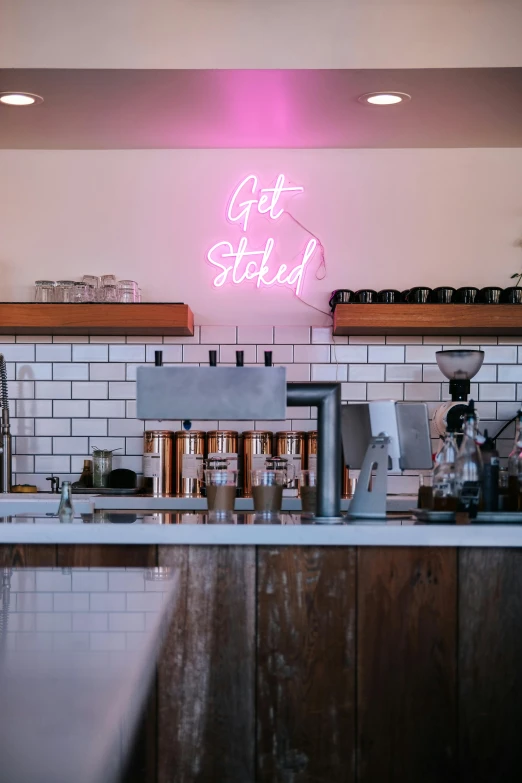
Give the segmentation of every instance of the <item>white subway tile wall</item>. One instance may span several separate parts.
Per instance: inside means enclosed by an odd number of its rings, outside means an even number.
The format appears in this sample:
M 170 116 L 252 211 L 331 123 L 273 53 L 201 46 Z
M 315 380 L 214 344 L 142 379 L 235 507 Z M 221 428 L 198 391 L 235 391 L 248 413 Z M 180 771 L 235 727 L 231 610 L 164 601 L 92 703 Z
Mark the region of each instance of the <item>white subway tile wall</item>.
M 235 364 L 235 350 L 244 350 L 246 364 L 263 363 L 265 350 L 272 351 L 274 364 L 287 366 L 288 381 L 331 380 L 341 382 L 343 401 L 353 402 L 383 398 L 427 401 L 430 413 L 449 396 L 448 387 L 435 362 L 435 350 L 461 344 L 485 349 L 485 363 L 472 385 L 479 414 L 493 434 L 505 421 L 514 416 L 522 399 L 522 338 L 510 337 L 488 338 L 396 336 L 332 337 L 330 327 L 270 327 L 196 326 L 194 337 L 123 337 L 3 336 L 0 348 L 7 362 L 14 443 L 14 481 L 47 488 L 46 477 L 51 473 L 76 479 L 93 446 L 119 449 L 114 456 L 114 467 L 125 467 L 141 472 L 141 441 L 144 428 L 180 428 L 180 422 L 142 422 L 135 418 L 135 371 L 141 363 L 153 363 L 155 350 L 162 350 L 164 363 L 207 364 L 209 350 L 216 350 L 221 363 Z M 238 422 L 235 428 L 304 429 L 315 428 L 315 409 L 288 409 L 286 422 Z M 501 454 L 507 454 L 513 434 L 510 427 L 499 440 Z M 193 422 L 196 428 L 232 427 L 235 422 Z

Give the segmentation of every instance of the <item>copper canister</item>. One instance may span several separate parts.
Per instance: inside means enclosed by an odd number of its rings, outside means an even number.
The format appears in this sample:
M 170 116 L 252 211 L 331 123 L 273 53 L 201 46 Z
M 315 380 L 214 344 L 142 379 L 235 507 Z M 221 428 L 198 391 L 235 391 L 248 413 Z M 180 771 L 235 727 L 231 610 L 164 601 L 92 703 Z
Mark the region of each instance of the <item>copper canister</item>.
M 268 431 L 247 431 L 243 433 L 243 490 L 244 497 L 251 497 L 251 470 L 263 469 L 266 459 L 272 456 L 272 443 L 273 433 Z
M 207 455 L 209 459 L 219 457 L 227 459 L 229 468 L 236 471 L 238 467 L 238 431 L 225 430 L 221 431 L 217 430 L 207 432 Z
M 293 464 L 295 474 L 295 478 L 289 483 L 287 488 L 291 490 L 299 490 L 299 475 L 301 470 L 305 463 L 306 452 L 305 451 L 306 439 L 305 441 L 306 433 L 297 431 L 282 431 L 275 434 L 275 456 L 283 457 Z
M 202 467 L 205 449 L 205 433 L 201 431 L 177 431 L 175 435 L 176 467 L 175 474 L 175 490 L 177 496 L 196 497 L 202 497 Z
M 317 431 L 311 431 L 308 433 L 307 444 L 307 469 L 317 471 L 317 451 L 318 435 Z M 342 498 L 348 498 L 352 497 L 352 483 L 350 479 L 350 474 L 349 469 L 344 462 L 344 457 L 341 449 L 341 474 Z
M 144 490 L 154 496 L 171 496 L 173 492 L 173 444 L 174 432 L 167 430 L 152 430 L 144 432 L 143 462 Z

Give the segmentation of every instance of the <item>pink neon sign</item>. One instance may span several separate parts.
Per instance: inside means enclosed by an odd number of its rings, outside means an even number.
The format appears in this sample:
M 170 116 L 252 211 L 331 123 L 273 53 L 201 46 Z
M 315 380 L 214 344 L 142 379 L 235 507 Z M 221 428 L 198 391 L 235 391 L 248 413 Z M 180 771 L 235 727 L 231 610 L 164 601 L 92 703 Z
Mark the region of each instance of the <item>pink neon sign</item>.
M 243 233 L 236 248 L 230 241 L 217 242 L 207 253 L 208 262 L 220 270 L 215 277 L 213 283 L 218 288 L 228 282 L 238 285 L 246 281 L 255 281 L 257 288 L 276 284 L 290 286 L 298 296 L 302 288 L 306 266 L 312 258 L 319 243 L 315 237 L 310 238 L 300 256 L 300 262 L 290 269 L 288 264 L 280 263 L 276 272 L 274 261 L 276 241 L 273 237 L 269 237 L 261 249 L 250 249 L 249 239 L 246 234 L 251 217 L 256 213 L 267 217 L 274 222 L 278 221 L 285 211 L 279 202 L 283 194 L 295 194 L 304 192 L 304 187 L 287 185 L 283 173 L 278 176 L 273 187 L 260 188 L 258 177 L 252 174 L 244 179 L 233 192 L 226 211 L 226 217 L 230 223 L 239 225 Z

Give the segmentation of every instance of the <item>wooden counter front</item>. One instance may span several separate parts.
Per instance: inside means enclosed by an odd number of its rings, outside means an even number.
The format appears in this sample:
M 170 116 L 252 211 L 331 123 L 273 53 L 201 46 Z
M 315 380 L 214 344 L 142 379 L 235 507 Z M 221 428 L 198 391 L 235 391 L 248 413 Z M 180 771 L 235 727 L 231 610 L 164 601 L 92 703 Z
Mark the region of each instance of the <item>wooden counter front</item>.
M 171 566 L 180 585 L 158 672 L 156 685 L 126 778 L 134 783 L 388 783 L 509 783 L 522 780 L 522 549 L 432 547 L 106 546 L 2 546 L 3 565 Z

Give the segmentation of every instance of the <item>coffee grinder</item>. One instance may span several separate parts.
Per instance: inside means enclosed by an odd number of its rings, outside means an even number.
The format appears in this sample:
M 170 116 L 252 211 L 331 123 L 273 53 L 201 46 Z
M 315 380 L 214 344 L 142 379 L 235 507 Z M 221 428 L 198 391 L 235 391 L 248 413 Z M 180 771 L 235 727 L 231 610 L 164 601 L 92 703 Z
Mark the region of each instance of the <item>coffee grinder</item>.
M 440 370 L 449 381 L 449 389 L 451 396 L 451 400 L 442 404 L 435 412 L 433 419 L 437 434 L 443 439 L 447 431 L 451 431 L 457 433 L 461 432 L 467 408 L 467 401 L 470 390 L 470 382 L 482 366 L 484 359 L 484 352 L 480 350 L 464 349 L 436 351 L 436 360 Z

